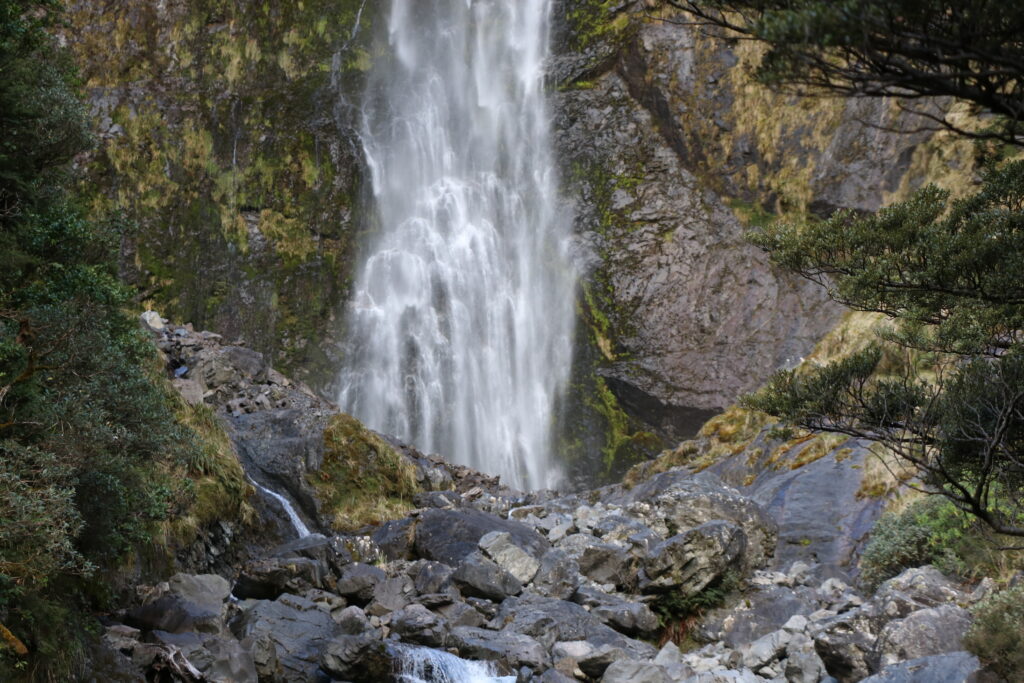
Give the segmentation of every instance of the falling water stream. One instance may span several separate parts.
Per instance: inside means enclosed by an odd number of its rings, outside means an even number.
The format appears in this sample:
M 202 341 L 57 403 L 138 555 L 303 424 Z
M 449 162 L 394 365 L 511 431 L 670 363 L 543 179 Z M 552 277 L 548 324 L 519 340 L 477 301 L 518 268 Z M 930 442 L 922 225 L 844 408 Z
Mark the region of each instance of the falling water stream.
M 555 486 L 561 474 L 552 455 L 555 405 L 567 384 L 571 355 L 574 274 L 567 255 L 569 217 L 559 206 L 543 74 L 548 50 L 551 0 L 393 0 L 386 27 L 391 56 L 377 59 L 368 79 L 362 136 L 379 227 L 370 231 L 347 314 L 349 337 L 340 393 L 340 405 L 375 429 L 401 437 L 417 447 L 492 474 L 521 489 Z

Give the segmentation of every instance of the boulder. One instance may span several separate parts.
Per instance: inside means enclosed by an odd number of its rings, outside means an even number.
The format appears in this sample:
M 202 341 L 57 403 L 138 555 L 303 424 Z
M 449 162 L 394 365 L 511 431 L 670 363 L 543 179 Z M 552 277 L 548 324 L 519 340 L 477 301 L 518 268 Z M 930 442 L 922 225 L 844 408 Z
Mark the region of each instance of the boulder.
M 847 613 L 822 620 L 813 635 L 816 651 L 824 663 L 829 673 L 842 683 L 849 683 L 863 679 L 871 673 L 870 663 L 872 659 L 876 637 L 875 622 L 868 611 L 858 609 Z
M 581 573 L 599 584 L 610 584 L 623 588 L 635 588 L 637 580 L 637 574 L 641 563 L 641 559 L 627 549 L 617 545 L 602 543 L 595 543 L 585 548 L 578 558 L 578 565 Z
M 523 587 L 519 580 L 492 561 L 483 556 L 479 551 L 475 551 L 464 558 L 451 577 L 464 594 L 489 599 L 500 601 L 509 596 L 519 594 Z
M 675 590 L 687 596 L 695 595 L 717 579 L 729 568 L 735 565 L 741 557 L 746 547 L 746 538 L 742 528 L 730 522 L 719 520 L 706 523 L 665 540 L 652 548 L 644 563 L 644 574 L 639 581 L 641 590 L 648 593 Z
M 648 606 L 642 603 L 629 601 L 617 596 L 610 595 L 592 586 L 581 586 L 572 597 L 572 601 L 589 609 L 590 613 L 598 617 L 602 622 L 627 635 L 645 637 L 653 635 L 661 626 L 659 619 Z
M 413 604 L 391 614 L 391 628 L 403 641 L 436 648 L 444 646 L 448 628 L 445 620 L 421 605 Z
M 977 657 L 968 652 L 960 651 L 943 654 L 927 656 L 889 665 L 873 676 L 863 679 L 862 683 L 973 683 L 987 680 L 996 681 L 995 677 L 985 672 Z
M 743 568 L 746 573 L 767 564 L 775 549 L 778 532 L 777 524 L 758 503 L 721 483 L 697 478 L 685 470 L 675 469 L 656 475 L 629 490 L 609 495 L 607 502 L 628 506 L 639 502 L 653 507 L 652 515 L 669 529 L 688 530 L 712 521 L 724 520 L 742 528 L 746 540 Z
M 311 589 L 321 589 L 333 587 L 334 579 L 325 564 L 319 561 L 303 557 L 291 557 L 289 558 L 267 558 L 250 561 L 244 565 L 233 589 L 234 595 L 241 599 L 273 600 L 285 593 L 302 594 Z
M 171 633 L 180 633 L 188 631 L 197 631 L 207 633 L 219 633 L 223 628 L 223 615 L 224 603 L 230 592 L 230 584 L 218 575 L 196 575 L 176 574 L 168 583 L 168 591 L 154 601 L 132 609 L 126 614 L 126 621 L 131 626 L 147 630 L 159 630 Z
M 479 548 L 500 567 L 513 576 L 522 584 L 526 584 L 533 580 L 540 566 L 540 561 L 515 543 L 510 533 L 506 531 L 492 531 L 484 535 L 478 543 Z
M 260 601 L 245 613 L 235 628 L 235 635 L 241 639 L 249 638 L 254 639 L 265 638 L 272 642 L 281 673 L 277 680 L 303 682 L 313 679 L 323 651 L 328 643 L 339 631 L 339 626 L 328 613 L 320 609 L 312 602 L 302 597 L 285 594 L 274 601 Z
M 321 660 L 321 665 L 324 671 L 337 680 L 368 681 L 384 681 L 390 679 L 393 668 L 392 660 L 384 642 L 368 634 L 342 635 L 333 639 L 325 646 Z
M 612 663 L 605 671 L 601 679 L 602 683 L 672 683 L 664 667 L 650 662 L 643 662 L 626 659 L 621 659 Z
M 410 560 L 414 558 L 413 546 L 416 521 L 411 518 L 403 518 L 403 519 L 386 521 L 375 530 L 372 535 L 373 540 L 381 550 L 387 560 Z
M 784 672 L 787 683 L 817 683 L 827 674 L 824 663 L 816 652 L 813 640 L 805 634 L 797 633 L 792 638 L 787 646 L 785 655 L 786 661 Z
M 970 613 L 954 605 L 942 605 L 917 611 L 903 618 L 891 621 L 882 629 L 875 646 L 873 669 L 878 670 L 895 663 L 928 656 L 963 650 L 962 640 L 971 623 Z
M 452 585 L 451 578 L 454 570 L 447 565 L 438 562 L 428 561 L 421 561 L 416 564 L 413 576 L 416 591 L 421 595 L 442 593 L 447 591 Z
M 412 579 L 405 575 L 399 575 L 380 582 L 374 586 L 373 599 L 365 608 L 366 613 L 371 616 L 380 616 L 403 608 L 410 603 L 415 595 L 415 590 Z
M 486 660 L 503 662 L 513 670 L 526 666 L 536 670 L 549 668 L 550 659 L 544 647 L 534 638 L 505 630 L 499 632 L 469 627 L 458 627 L 451 630 L 449 645 L 455 647 L 461 657 L 472 659 Z
M 556 548 L 550 550 L 543 555 L 537 572 L 533 580 L 532 587 L 535 592 L 556 599 L 567 600 L 573 595 L 582 580 L 578 563 L 562 550 Z
M 385 572 L 377 567 L 357 562 L 345 567 L 336 583 L 335 592 L 363 605 L 373 600 L 375 587 L 387 578 Z
M 490 532 L 507 532 L 516 546 L 535 558 L 540 558 L 549 547 L 547 540 L 530 527 L 522 523 L 497 517 L 478 510 L 464 509 L 430 509 L 422 511 L 414 535 L 414 550 L 418 557 L 444 563 L 454 567 L 470 554 L 477 552 L 480 539 Z

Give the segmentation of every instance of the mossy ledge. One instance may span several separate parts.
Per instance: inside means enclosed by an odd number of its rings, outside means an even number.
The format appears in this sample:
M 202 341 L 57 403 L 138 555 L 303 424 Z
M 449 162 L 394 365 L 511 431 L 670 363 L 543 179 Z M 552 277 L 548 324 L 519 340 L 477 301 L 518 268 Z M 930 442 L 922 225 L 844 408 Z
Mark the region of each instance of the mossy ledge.
M 381 437 L 347 414 L 333 416 L 324 431 L 324 458 L 321 470 L 307 474 L 307 479 L 316 492 L 323 514 L 337 531 L 353 531 L 362 527 L 401 517 L 413 508 L 412 498 L 419 490 L 415 466 Z

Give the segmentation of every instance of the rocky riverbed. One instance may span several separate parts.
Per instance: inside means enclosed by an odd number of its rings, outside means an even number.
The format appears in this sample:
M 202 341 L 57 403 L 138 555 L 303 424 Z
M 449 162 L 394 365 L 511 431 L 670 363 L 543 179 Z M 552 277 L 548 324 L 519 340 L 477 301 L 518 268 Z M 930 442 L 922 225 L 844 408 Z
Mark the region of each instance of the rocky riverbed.
M 281 496 L 313 533 L 301 538 L 276 497 L 262 494 L 254 499 L 265 520 L 264 538 L 243 543 L 222 531 L 181 552 L 179 565 L 186 570 L 155 586 L 138 586 L 138 601 L 109 617 L 103 639 L 106 649 L 94 680 L 295 681 L 481 680 L 504 675 L 515 681 L 641 683 L 745 681 L 988 681 L 976 657 L 963 651 L 961 640 L 970 623 L 968 608 L 992 591 L 987 582 L 969 591 L 930 567 L 907 570 L 869 596 L 857 590 L 849 560 L 821 549 L 856 544 L 849 525 L 833 525 L 831 543 L 793 544 L 787 525 L 808 523 L 785 506 L 758 500 L 757 491 L 791 489 L 802 474 L 787 472 L 786 487 L 752 487 L 746 494 L 723 483 L 724 469 L 696 474 L 679 467 L 646 477 L 630 488 L 620 485 L 564 495 L 553 492 L 518 493 L 495 480 L 394 444 L 416 475 L 418 491 L 395 519 L 338 533 L 308 475 L 324 467 L 323 431 L 337 409 L 269 367 L 260 354 L 206 332 L 171 326 L 151 313 L 146 319 L 182 396 L 217 409 L 253 482 Z M 710 591 L 721 592 L 725 604 L 696 618 L 687 609 Z

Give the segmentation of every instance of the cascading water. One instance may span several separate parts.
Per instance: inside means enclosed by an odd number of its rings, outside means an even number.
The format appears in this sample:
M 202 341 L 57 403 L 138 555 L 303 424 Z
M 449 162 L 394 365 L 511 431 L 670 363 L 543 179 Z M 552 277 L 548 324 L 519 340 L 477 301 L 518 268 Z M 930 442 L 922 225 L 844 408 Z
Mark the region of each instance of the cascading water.
M 501 677 L 497 675 L 494 662 L 478 662 L 465 660 L 445 652 L 428 648 L 405 645 L 394 645 L 394 650 L 397 669 L 396 680 L 400 683 L 514 683 L 516 676 Z
M 567 382 L 571 359 L 574 273 L 567 254 L 569 217 L 559 208 L 543 80 L 552 0 L 393 0 L 387 27 L 393 57 L 377 61 L 369 78 L 362 136 L 380 225 L 370 239 L 348 313 L 350 335 L 339 403 L 373 428 L 402 437 L 422 449 L 501 477 L 510 484 L 524 489 L 555 485 L 560 475 L 551 453 L 555 405 Z

